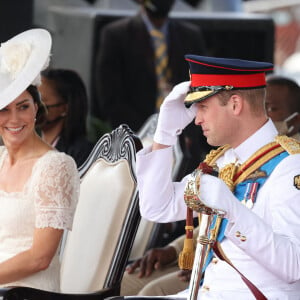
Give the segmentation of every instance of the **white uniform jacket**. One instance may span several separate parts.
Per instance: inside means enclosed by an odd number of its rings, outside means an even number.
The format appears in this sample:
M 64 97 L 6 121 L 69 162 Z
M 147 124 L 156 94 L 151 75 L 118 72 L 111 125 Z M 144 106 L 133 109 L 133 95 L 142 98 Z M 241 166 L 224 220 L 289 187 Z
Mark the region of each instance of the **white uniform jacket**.
M 228 223 L 225 233 L 225 238 L 221 244 L 224 251 L 235 267 L 260 289 L 268 299 L 300 299 L 300 194 L 299 185 L 294 184 L 299 180 L 300 168 L 300 153 L 286 157 L 278 164 L 259 191 L 254 205 L 252 209 L 242 211 L 233 222 Z M 172 148 L 161 149 L 151 152 L 149 148 L 142 149 L 137 156 L 137 173 L 140 201 L 140 210 L 143 217 L 152 221 L 161 222 L 168 222 L 185 219 L 186 215 L 186 207 L 183 197 L 187 176 L 180 182 L 175 183 L 171 181 L 172 165 Z M 211 262 L 206 271 L 203 285 L 198 295 L 198 299 L 254 299 L 253 295 L 243 281 L 238 273 L 224 261 Z M 257 150 L 268 143 L 274 141 L 277 132 L 273 123 L 269 120 L 264 126 L 235 149 L 229 149 L 217 162 L 219 168 L 237 159 L 239 163 L 243 163 Z

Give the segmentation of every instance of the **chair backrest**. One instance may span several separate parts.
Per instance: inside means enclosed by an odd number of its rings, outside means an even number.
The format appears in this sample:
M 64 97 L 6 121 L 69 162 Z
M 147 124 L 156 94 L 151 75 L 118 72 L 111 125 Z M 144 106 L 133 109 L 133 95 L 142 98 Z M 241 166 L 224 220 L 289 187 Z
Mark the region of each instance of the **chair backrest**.
M 163 234 L 164 229 L 164 225 L 159 223 L 152 222 L 143 218 L 141 218 L 136 236 L 130 255 L 129 260 L 133 260 L 143 255 L 145 251 L 155 246 L 158 239 L 160 239 Z M 143 147 L 148 147 L 146 146 L 152 145 L 158 119 L 158 113 L 155 113 L 148 118 L 137 134 L 141 141 L 142 141 Z M 174 158 L 173 170 L 172 177 L 176 179 L 181 171 L 183 164 L 184 155 L 178 138 L 177 142 L 173 148 Z
M 141 142 L 126 125 L 121 125 L 116 129 L 102 136 L 97 143 L 86 161 L 79 169 L 81 179 L 80 196 L 74 218 L 72 231 L 68 232 L 61 259 L 61 293 L 90 293 L 106 288 L 119 287 L 126 265 L 139 222 L 140 218 L 138 203 L 138 196 L 135 171 L 135 153 L 142 148 Z

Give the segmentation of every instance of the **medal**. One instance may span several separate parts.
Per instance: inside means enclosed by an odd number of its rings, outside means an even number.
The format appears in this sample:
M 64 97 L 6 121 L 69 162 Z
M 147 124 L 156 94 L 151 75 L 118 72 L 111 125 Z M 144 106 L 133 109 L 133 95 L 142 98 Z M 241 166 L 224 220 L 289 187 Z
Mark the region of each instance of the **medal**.
M 248 195 L 250 191 L 250 187 L 251 183 L 247 183 L 246 190 L 244 194 L 244 196 L 242 200 L 241 201 L 242 204 L 245 205 L 246 205 L 246 202 L 248 198 Z
M 243 200 L 241 201 L 247 208 L 252 209 L 253 206 L 256 200 L 257 193 L 259 184 L 258 182 L 248 182 L 247 185 Z

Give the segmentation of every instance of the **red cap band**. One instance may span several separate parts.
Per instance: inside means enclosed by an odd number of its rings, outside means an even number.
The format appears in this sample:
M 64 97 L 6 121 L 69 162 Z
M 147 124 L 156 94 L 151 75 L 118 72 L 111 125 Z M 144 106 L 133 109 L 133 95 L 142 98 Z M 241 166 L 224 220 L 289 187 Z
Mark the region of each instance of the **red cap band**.
M 239 88 L 256 87 L 265 86 L 266 84 L 265 77 L 265 73 L 256 73 L 252 74 L 236 74 L 232 75 L 220 74 L 219 75 L 213 74 L 191 74 L 191 87 L 208 86 L 225 86 L 227 85 L 232 86 L 235 88 Z

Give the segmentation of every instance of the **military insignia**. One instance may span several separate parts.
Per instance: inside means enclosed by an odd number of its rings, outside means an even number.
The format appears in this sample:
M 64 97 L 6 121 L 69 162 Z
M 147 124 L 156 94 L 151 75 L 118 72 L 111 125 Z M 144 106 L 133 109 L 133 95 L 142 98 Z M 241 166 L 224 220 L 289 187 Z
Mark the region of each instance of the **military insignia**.
M 300 142 L 290 137 L 284 136 L 286 135 L 280 135 L 282 136 L 277 136 L 275 137 L 275 141 L 279 143 L 289 154 L 296 154 L 300 153 Z
M 267 176 L 266 172 L 261 170 L 257 170 L 255 171 L 248 176 L 247 179 L 258 180 L 256 179 L 262 178 L 266 178 Z
M 294 185 L 299 191 L 300 189 L 300 175 L 296 175 L 295 177 L 294 175 Z
M 253 206 L 256 200 L 257 193 L 259 185 L 259 183 L 257 182 L 249 182 L 248 184 L 247 182 L 246 190 L 242 201 L 240 202 L 250 209 L 252 209 Z

